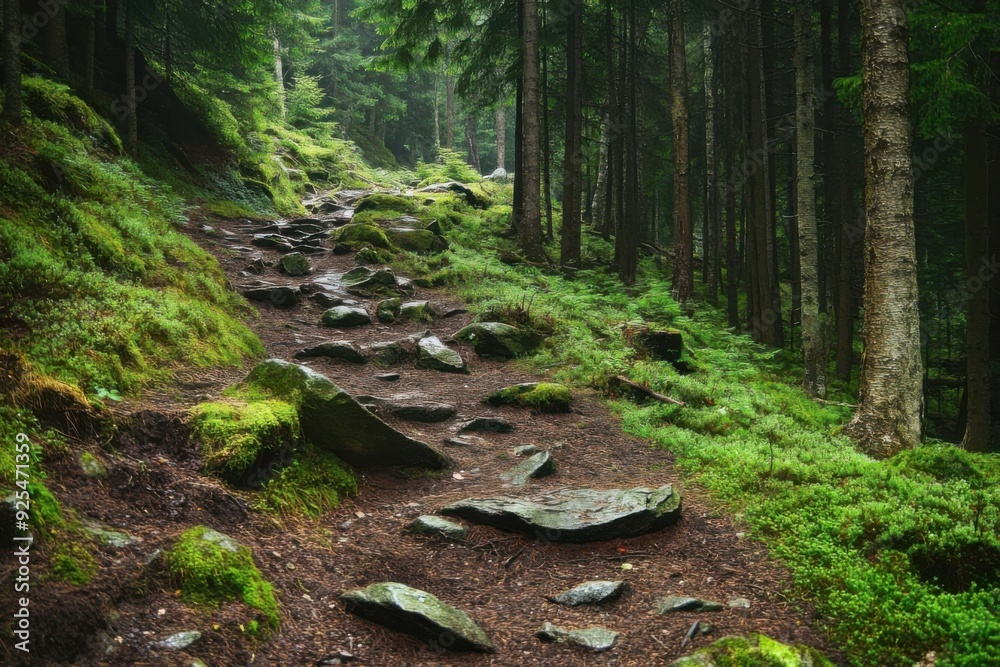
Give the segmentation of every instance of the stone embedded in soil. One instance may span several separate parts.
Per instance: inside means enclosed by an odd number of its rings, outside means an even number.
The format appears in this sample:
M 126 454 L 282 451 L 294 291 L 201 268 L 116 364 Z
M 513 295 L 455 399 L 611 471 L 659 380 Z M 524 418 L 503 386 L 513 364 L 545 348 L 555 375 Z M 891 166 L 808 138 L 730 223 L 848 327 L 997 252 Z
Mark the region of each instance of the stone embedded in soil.
M 449 438 L 444 440 L 444 445 L 452 447 L 471 447 L 477 444 L 483 444 L 482 440 L 473 436 L 470 436 L 462 438 Z
M 376 314 L 380 322 L 388 324 L 394 323 L 399 319 L 402 302 L 399 298 L 393 298 L 391 299 L 386 299 L 380 302 L 377 307 Z
M 443 319 L 446 319 L 466 314 L 470 311 L 464 308 L 453 308 L 453 309 L 446 310 L 442 316 Z
M 549 451 L 542 451 L 522 461 L 511 470 L 501 475 L 501 479 L 512 486 L 524 486 L 531 478 L 541 478 L 553 474 L 555 470 L 555 464 Z
M 403 466 L 437 469 L 449 468 L 452 463 L 449 458 L 429 445 L 402 434 L 368 411 L 349 394 L 341 389 L 326 377 L 307 368 L 279 360 L 269 360 L 258 365 L 247 378 L 246 384 L 268 390 L 278 398 L 292 401 L 297 405 L 304 435 L 316 446 L 332 453 L 357 468 L 385 468 Z
M 382 288 L 391 288 L 397 286 L 397 278 L 391 269 L 385 268 L 376 270 L 366 267 L 357 267 L 343 275 L 341 279 L 343 285 L 348 288 L 356 290 L 372 290 Z
M 657 489 L 643 488 L 603 490 L 564 488 L 548 494 L 529 497 L 504 496 L 488 498 L 471 498 L 454 503 L 441 509 L 440 514 L 463 518 L 478 524 L 489 525 L 504 530 L 529 534 L 546 541 L 557 542 L 584 543 L 631 537 L 656 531 L 677 522 L 680 518 L 681 502 L 679 495 L 668 485 Z
M 545 641 L 573 644 L 597 652 L 604 652 L 613 648 L 617 642 L 619 633 L 609 629 L 597 626 L 574 630 L 567 630 L 546 622 L 535 636 Z
M 497 433 L 501 434 L 513 432 L 514 428 L 512 424 L 501 418 L 489 417 L 477 417 L 460 425 L 458 430 L 461 432 L 474 432 Z
M 720 639 L 709 646 L 670 663 L 670 667 L 719 667 L 736 664 L 771 665 L 780 665 L 784 667 L 834 667 L 834 664 L 817 650 L 803 645 L 787 645 L 763 635 L 752 634 L 747 637 L 731 636 Z
M 279 266 L 282 272 L 290 276 L 301 276 L 308 275 L 311 271 L 310 264 L 303 253 L 294 253 L 283 256 L 279 261 Z
M 328 341 L 315 346 L 308 348 L 296 353 L 295 357 L 299 359 L 323 357 L 342 360 L 350 363 L 361 364 L 367 363 L 367 360 L 357 347 L 348 341 Z
M 727 603 L 730 608 L 737 609 L 749 609 L 751 606 L 751 602 L 749 599 L 741 597 L 733 597 Z
M 351 591 L 342 596 L 349 612 L 393 630 L 404 632 L 429 643 L 430 647 L 435 650 L 468 651 L 487 653 L 495 652 L 492 642 L 483 630 L 476 625 L 466 613 L 443 602 L 432 594 L 398 583 L 375 583 L 363 589 Z
M 141 540 L 125 532 L 113 530 L 93 521 L 84 520 L 81 524 L 83 530 L 104 545 L 113 548 L 124 548 L 141 542 Z
M 453 417 L 457 411 L 456 407 L 448 404 L 431 402 L 408 402 L 386 401 L 381 404 L 387 414 L 400 419 L 425 423 L 437 423 L 445 421 Z
M 371 317 L 365 309 L 357 307 L 342 306 L 338 306 L 325 311 L 322 317 L 322 322 L 325 326 L 337 328 L 349 328 L 371 324 Z
M 449 247 L 447 241 L 430 230 L 413 228 L 396 227 L 383 230 L 392 244 L 404 250 L 419 253 L 445 250 Z
M 200 639 L 202 635 L 199 631 L 184 631 L 170 636 L 162 640 L 153 643 L 152 646 L 156 648 L 179 651 L 186 649 Z
M 570 413 L 573 400 L 570 390 L 563 385 L 554 383 L 523 383 L 501 389 L 493 393 L 486 399 L 486 403 L 496 407 L 504 405 L 533 408 L 543 413 Z
M 375 375 L 375 379 L 380 381 L 387 382 L 397 382 L 401 380 L 401 375 L 398 373 L 388 373 L 384 374 Z
M 203 532 L 199 538 L 202 541 L 211 543 L 226 551 L 233 553 L 238 553 L 241 546 L 241 544 L 233 538 L 217 531 L 210 529 Z
M 252 301 L 268 303 L 279 308 L 291 308 L 297 306 L 301 300 L 301 295 L 299 290 L 288 286 L 266 286 L 254 288 L 244 290 L 242 293 L 244 297 Z
M 256 235 L 251 242 L 253 246 L 264 248 L 274 249 L 287 252 L 292 250 L 293 244 L 293 240 L 274 234 L 267 235 Z
M 657 601 L 657 609 L 659 613 L 686 612 L 712 612 L 725 610 L 726 606 L 720 603 L 693 597 L 675 596 L 668 596 Z
M 84 474 L 88 477 L 98 479 L 105 479 L 108 475 L 108 469 L 99 459 L 89 452 L 83 451 L 79 457 L 79 463 Z
M 474 323 L 460 330 L 454 337 L 458 341 L 472 344 L 478 356 L 486 358 L 508 359 L 527 355 L 539 346 L 542 340 L 540 336 L 532 332 L 525 331 L 503 323 L 489 322 L 485 323 Z
M 465 538 L 468 533 L 468 529 L 460 524 L 441 517 L 430 515 L 424 515 L 419 517 L 408 526 L 409 531 L 425 535 L 438 535 L 451 539 L 460 540 Z
M 345 305 L 344 299 L 324 292 L 317 292 L 309 297 L 310 300 L 322 307 L 328 309 L 343 305 Z
M 432 370 L 455 373 L 467 373 L 468 369 L 460 354 L 449 348 L 437 337 L 432 336 L 420 340 L 418 344 L 418 355 L 419 363 L 422 367 Z
M 515 456 L 523 457 L 524 456 L 531 456 L 538 453 L 542 450 L 535 445 L 531 444 L 527 444 L 516 447 L 513 451 Z
M 565 591 L 555 596 L 548 598 L 551 602 L 572 607 L 589 604 L 602 604 L 617 600 L 628 587 L 625 581 L 591 581 Z
M 423 322 L 429 323 L 433 321 L 435 314 L 427 301 L 411 301 L 402 303 L 399 311 L 398 320 L 402 321 Z

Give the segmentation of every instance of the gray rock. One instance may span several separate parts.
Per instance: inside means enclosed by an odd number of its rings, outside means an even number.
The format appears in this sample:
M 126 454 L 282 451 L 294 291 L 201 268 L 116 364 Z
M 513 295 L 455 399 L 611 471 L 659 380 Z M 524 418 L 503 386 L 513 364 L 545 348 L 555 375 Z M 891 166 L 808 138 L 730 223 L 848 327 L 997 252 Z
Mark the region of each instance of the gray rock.
M 617 600 L 628 587 L 625 581 L 590 581 L 547 599 L 555 603 L 572 607 L 589 604 L 599 604 L 611 602 Z
M 329 451 L 353 466 L 360 468 L 383 468 L 399 466 L 412 466 L 433 469 L 444 469 L 451 466 L 450 459 L 427 444 L 405 436 L 369 412 L 353 398 L 327 378 L 307 368 L 279 360 L 269 360 L 258 365 L 247 378 L 246 383 L 269 391 L 276 397 L 294 402 L 298 406 L 302 431 L 316 446 Z
M 124 548 L 141 542 L 141 540 L 125 532 L 117 531 L 108 528 L 96 522 L 84 520 L 81 524 L 84 531 L 95 538 L 104 545 L 113 548 Z
M 487 417 L 478 417 L 464 423 L 459 426 L 459 431 L 464 432 L 509 433 L 514 430 L 514 426 L 502 418 Z
M 443 372 L 460 373 L 467 373 L 468 369 L 460 354 L 449 348 L 438 338 L 433 336 L 421 339 L 418 343 L 418 355 L 419 363 L 422 367 Z
M 503 167 L 498 168 L 487 177 L 485 177 L 489 180 L 497 182 L 506 182 L 508 179 L 508 173 Z
M 363 589 L 354 590 L 343 595 L 348 611 L 385 627 L 412 635 L 431 644 L 431 648 L 455 651 L 496 652 L 489 638 L 472 620 L 465 612 L 448 605 L 431 594 L 402 584 L 389 582 L 373 584 Z
M 310 300 L 322 307 L 328 309 L 343 305 L 345 304 L 344 299 L 324 292 L 317 292 L 309 297 Z
M 350 341 L 327 341 L 319 345 L 307 348 L 295 354 L 295 358 L 300 359 L 323 357 L 342 360 L 350 363 L 361 364 L 367 363 L 367 359 L 362 354 Z
M 527 456 L 531 456 L 538 453 L 542 451 L 541 449 L 536 446 L 532 444 L 526 444 L 517 447 L 513 450 L 515 455 L 520 457 Z
M 210 529 L 204 532 L 200 538 L 203 541 L 213 544 L 226 551 L 233 553 L 238 553 L 242 545 L 236 540 L 229 536 L 214 530 Z
M 449 438 L 444 440 L 444 445 L 451 447 L 471 447 L 478 443 L 469 438 Z
M 253 246 L 264 248 L 274 249 L 287 252 L 292 250 L 293 245 L 291 240 L 276 234 L 269 234 L 267 235 L 256 235 L 251 242 Z
M 535 350 L 542 342 L 541 336 L 503 323 L 490 322 L 486 323 L 474 323 L 462 329 L 455 335 L 455 339 L 461 342 L 472 344 L 479 357 L 488 358 L 507 359 L 525 356 Z
M 170 636 L 162 640 L 153 643 L 152 646 L 162 649 L 171 650 L 184 650 L 200 639 L 202 635 L 199 631 L 185 631 Z
M 356 290 L 368 291 L 383 288 L 391 288 L 396 286 L 397 282 L 396 276 L 390 269 L 386 268 L 376 270 L 366 267 L 357 267 L 342 276 L 342 281 L 345 287 Z
M 732 597 L 728 602 L 728 607 L 736 609 L 749 609 L 751 606 L 751 602 L 749 599 L 741 597 Z
M 424 515 L 419 517 L 407 527 L 409 531 L 426 535 L 439 535 L 451 539 L 459 540 L 465 538 L 468 533 L 468 529 L 462 525 L 444 518 L 432 515 Z
M 501 475 L 501 479 L 513 486 L 521 486 L 526 485 L 529 479 L 547 477 L 555 472 L 555 464 L 549 452 L 542 451 L 522 461 L 511 470 Z
M 267 303 L 279 308 L 291 308 L 297 306 L 301 300 L 301 296 L 300 291 L 294 288 L 285 286 L 267 286 L 265 287 L 253 288 L 242 291 L 244 297 L 252 301 Z
M 585 629 L 567 630 L 546 622 L 536 634 L 537 638 L 548 641 L 573 644 L 597 652 L 604 652 L 613 648 L 617 642 L 619 633 L 599 626 L 593 626 Z
M 686 612 L 711 612 L 725 610 L 726 606 L 720 603 L 704 600 L 699 598 L 678 596 L 668 596 L 657 601 L 657 609 L 659 613 Z
M 79 463 L 84 474 L 89 477 L 99 479 L 105 479 L 108 475 L 108 469 L 100 460 L 90 452 L 84 451 L 79 455 Z
M 401 419 L 426 423 L 438 423 L 452 418 L 457 412 L 455 406 L 443 403 L 427 402 L 406 402 L 386 401 L 381 405 L 388 415 Z
M 284 273 L 290 276 L 301 276 L 308 275 L 311 271 L 311 266 L 304 254 L 296 252 L 283 256 L 279 261 L 280 270 Z
M 429 323 L 433 321 L 435 313 L 427 301 L 412 301 L 401 304 L 398 317 L 399 320 L 403 321 L 424 322 Z
M 349 328 L 371 324 L 371 318 L 367 311 L 362 308 L 345 306 L 338 306 L 325 311 L 322 317 L 322 321 L 325 326 L 339 328 Z
M 376 375 L 375 378 L 377 380 L 387 382 L 396 382 L 400 381 L 401 377 L 400 373 L 387 373 L 385 374 Z
M 534 535 L 545 541 L 583 543 L 631 537 L 656 531 L 677 522 L 680 517 L 681 499 L 669 485 L 656 489 L 644 488 L 604 490 L 566 488 L 547 494 L 526 498 L 508 496 L 465 499 L 440 509 L 440 514 L 462 518 L 479 524 L 489 525 L 505 530 Z
M 393 298 L 391 299 L 386 299 L 380 302 L 377 307 L 377 316 L 380 322 L 389 324 L 394 323 L 399 319 L 402 303 L 399 298 Z

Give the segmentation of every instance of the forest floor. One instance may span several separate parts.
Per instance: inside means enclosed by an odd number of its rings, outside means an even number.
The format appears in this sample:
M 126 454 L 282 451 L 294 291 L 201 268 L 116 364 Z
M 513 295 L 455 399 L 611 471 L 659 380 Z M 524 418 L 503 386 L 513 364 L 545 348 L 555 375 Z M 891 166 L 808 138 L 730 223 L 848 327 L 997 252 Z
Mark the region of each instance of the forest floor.
M 92 446 L 111 471 L 105 480 L 84 476 L 72 458 L 54 462 L 52 487 L 62 501 L 91 518 L 142 540 L 133 547 L 101 554 L 101 571 L 90 586 L 77 591 L 55 590 L 38 594 L 36 615 L 56 630 L 62 622 L 113 602 L 116 612 L 107 629 L 93 619 L 99 642 L 85 630 L 64 633 L 57 643 L 92 642 L 88 663 L 176 665 L 184 654 L 212 665 L 312 665 L 337 652 L 352 653 L 360 665 L 661 665 L 726 635 L 761 632 L 781 641 L 828 649 L 822 636 L 811 628 L 812 611 L 784 598 L 791 577 L 769 559 L 765 546 L 745 536 L 742 527 L 695 489 L 685 487 L 667 451 L 626 435 L 599 395 L 576 389 L 572 414 L 546 415 L 519 408 L 493 408 L 482 402 L 493 391 L 512 384 L 540 380 L 519 363 L 480 360 L 468 346 L 459 348 L 472 373 L 460 376 L 422 369 L 411 361 L 389 368 L 317 358 L 303 362 L 353 394 L 426 400 L 456 406 L 457 417 L 436 425 L 385 419 L 401 432 L 440 448 L 458 463 L 453 471 L 413 478 L 389 473 L 358 472 L 359 492 L 316 520 L 251 511 L 247 495 L 201 473 L 201 455 L 175 434 L 185 411 L 242 379 L 242 371 L 186 372 L 175 385 L 115 408 L 135 426 L 117 439 L 114 453 Z M 678 524 L 642 537 L 581 545 L 556 544 L 476 526 L 464 542 L 407 534 L 403 529 L 415 518 L 459 499 L 510 494 L 499 476 L 518 462 L 512 449 L 524 443 L 552 451 L 557 472 L 514 493 L 526 495 L 566 487 L 625 488 L 671 484 L 683 494 L 683 516 Z M 154 552 L 168 548 L 181 532 L 201 523 L 227 534 L 249 547 L 264 577 L 274 585 L 282 608 L 281 629 L 262 643 L 239 633 L 240 604 L 206 611 L 184 605 L 166 581 L 136 577 Z M 442 652 L 347 613 L 339 598 L 343 592 L 381 581 L 396 581 L 424 590 L 465 611 L 489 634 L 498 651 L 493 656 Z M 342 330 L 321 326 L 323 308 L 307 299 L 290 310 L 260 304 L 260 317 L 252 323 L 273 358 L 292 360 L 299 350 L 329 340 L 349 340 L 359 346 L 399 339 L 426 329 L 446 342 L 473 317 L 466 313 L 427 324 L 374 325 Z M 258 276 L 244 270 L 257 257 L 273 263 L 280 253 L 249 245 L 258 223 L 203 219 L 208 227 L 191 224 L 191 238 L 217 256 L 237 290 L 266 284 L 297 286 L 335 280 L 357 265 L 353 256 L 328 253 L 310 257 L 313 275 L 292 279 L 271 266 Z M 570 629 L 599 625 L 621 632 L 616 648 L 595 655 L 568 645 L 543 643 L 533 635 L 546 620 Z M 594 579 L 628 581 L 629 589 L 619 601 L 600 607 L 567 608 L 548 602 L 545 597 Z M 695 596 L 724 603 L 735 597 L 749 599 L 749 607 L 709 613 L 657 614 L 655 601 L 667 595 Z M 481 416 L 500 416 L 516 427 L 511 434 L 480 434 L 470 447 L 445 447 L 462 420 Z M 183 654 L 150 648 L 150 642 L 194 628 L 204 635 Z M 439 314 L 463 306 L 444 290 L 419 289 L 416 298 L 430 301 Z M 715 630 L 681 646 L 694 621 L 710 623 Z M 397 371 L 402 379 L 390 384 L 375 376 Z

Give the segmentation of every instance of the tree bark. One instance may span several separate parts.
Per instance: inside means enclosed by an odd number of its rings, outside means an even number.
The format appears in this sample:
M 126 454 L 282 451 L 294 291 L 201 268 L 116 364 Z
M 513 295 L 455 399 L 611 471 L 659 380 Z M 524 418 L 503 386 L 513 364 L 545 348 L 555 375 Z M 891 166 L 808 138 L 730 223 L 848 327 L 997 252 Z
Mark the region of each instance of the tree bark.
M 704 46 L 705 124 L 706 177 L 705 206 L 705 232 L 704 273 L 707 283 L 706 299 L 715 304 L 718 298 L 721 269 L 721 223 L 719 207 L 719 192 L 717 181 L 716 148 L 715 60 L 712 30 L 712 26 L 707 23 L 704 32 Z
M 636 53 L 637 49 L 635 4 L 633 0 L 626 5 L 623 21 L 623 35 L 626 48 L 622 56 L 623 82 L 622 98 L 625 102 L 626 132 L 622 146 L 623 156 L 623 188 L 621 194 L 621 204 L 620 227 L 616 245 L 619 256 L 618 272 L 620 280 L 626 285 L 632 285 L 636 282 L 640 220 L 638 170 L 637 117 L 637 78 Z
M 445 147 L 449 149 L 453 149 L 455 145 L 455 127 L 456 123 L 455 106 L 455 83 L 454 78 L 450 73 L 446 73 L 445 83 L 446 89 L 446 120 Z
M 477 124 L 474 116 L 468 115 L 465 121 L 465 131 L 469 154 L 469 162 L 480 175 L 482 171 L 476 134 L 477 132 Z
M 795 33 L 796 106 L 797 115 L 796 140 L 796 203 L 801 294 L 800 317 L 804 367 L 804 386 L 808 395 L 824 399 L 826 394 L 826 359 L 819 308 L 819 276 L 818 235 L 815 200 L 814 168 L 815 152 L 814 66 L 812 44 L 811 6 L 807 0 L 802 0 L 794 13 Z
M 540 130 L 539 123 L 540 114 L 539 55 L 539 20 L 537 0 L 522 0 L 523 14 L 523 95 L 522 128 L 523 154 L 521 171 L 523 175 L 522 180 L 523 219 L 519 221 L 519 233 L 520 249 L 529 261 L 542 262 L 545 258 L 542 245 L 541 218 Z
M 976 119 L 968 122 L 964 130 L 965 141 L 966 264 L 968 301 L 967 324 L 967 370 L 966 374 L 967 418 L 963 444 L 969 451 L 988 451 L 992 427 L 990 409 L 991 398 L 990 383 L 990 344 L 989 281 L 994 277 L 991 273 L 992 259 L 989 255 L 990 236 L 989 232 L 988 203 L 989 189 L 986 128 L 982 120 Z
M 496 169 L 505 169 L 506 159 L 506 110 L 501 103 L 496 110 L 495 119 L 496 166 Z
M 572 0 L 572 9 L 567 20 L 567 41 L 566 126 L 563 187 L 563 217 L 560 265 L 575 267 L 580 265 L 581 244 L 582 158 L 582 139 L 583 117 L 582 113 L 583 57 L 583 19 L 582 0 Z
M 58 77 L 64 80 L 68 80 L 70 76 L 70 68 L 66 29 L 66 9 L 65 2 L 54 2 L 53 10 L 42 30 L 42 45 L 45 62 L 52 68 Z
M 127 122 L 126 148 L 129 155 L 134 158 L 138 158 L 138 129 L 135 66 L 135 0 L 126 0 L 125 75 Z
M 97 30 L 96 25 L 97 0 L 88 0 L 86 8 L 85 31 L 86 31 L 85 42 L 83 81 L 83 90 L 85 99 L 92 101 L 94 97 L 95 89 L 96 55 Z
M 854 419 L 845 429 L 869 455 L 886 457 L 919 444 L 921 437 L 923 405 L 923 365 L 920 348 L 920 329 L 913 208 L 912 143 L 909 115 L 909 69 L 906 15 L 902 0 L 863 0 L 862 5 L 862 108 L 864 123 L 867 228 L 865 242 L 864 343 L 859 394 L 860 406 Z
M 551 173 L 550 109 L 549 104 L 548 48 L 543 45 L 540 49 L 541 53 L 541 94 L 542 116 L 542 137 L 541 144 L 543 177 L 542 175 L 545 219 L 545 236 L 547 241 L 552 241 L 554 237 Z M 542 18 L 542 31 L 546 29 L 547 22 L 546 5 L 543 1 L 541 6 Z
M 434 121 L 435 143 L 435 148 L 438 152 L 442 147 L 440 121 L 440 71 L 436 71 L 434 82 Z
M 691 297 L 693 292 L 693 234 L 690 208 L 689 181 L 689 117 L 687 105 L 687 80 L 684 26 L 684 0 L 671 0 L 670 49 L 670 77 L 672 125 L 674 144 L 674 174 L 673 178 L 674 196 L 673 224 L 674 228 L 674 262 L 672 294 L 675 300 L 683 303 Z
M 20 58 L 21 40 L 20 0 L 4 0 L 3 6 L 4 34 L 3 54 L 4 76 L 4 97 L 3 116 L 5 121 L 14 127 L 22 125 L 22 100 L 21 79 L 22 75 Z
M 278 37 L 276 35 L 273 39 L 274 63 L 274 75 L 279 106 L 282 119 L 286 119 L 287 115 L 286 96 L 284 79 L 285 77 L 282 50 L 282 46 Z
M 860 215 L 853 215 L 854 203 L 848 162 L 850 158 L 852 138 L 850 113 L 835 98 L 831 100 L 832 123 L 834 128 L 830 158 L 831 166 L 828 178 L 832 180 L 831 201 L 833 208 L 831 215 L 833 238 L 837 240 L 836 251 L 830 259 L 831 267 L 827 274 L 830 285 L 828 291 L 833 300 L 836 333 L 835 372 L 838 379 L 848 384 L 851 380 L 854 356 L 854 304 L 853 291 L 855 267 L 855 247 L 863 232 L 863 221 Z M 850 53 L 851 33 L 849 20 L 850 0 L 838 0 L 838 45 L 837 72 L 839 76 L 848 76 L 851 71 Z

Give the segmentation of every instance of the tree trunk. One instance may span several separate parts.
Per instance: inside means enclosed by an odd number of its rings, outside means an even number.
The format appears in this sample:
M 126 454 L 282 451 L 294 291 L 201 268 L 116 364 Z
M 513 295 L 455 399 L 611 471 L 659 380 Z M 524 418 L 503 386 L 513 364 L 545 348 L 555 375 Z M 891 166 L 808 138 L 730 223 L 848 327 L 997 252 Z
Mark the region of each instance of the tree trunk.
M 135 66 L 135 0 L 126 0 L 125 72 L 127 123 L 126 147 L 128 154 L 134 158 L 138 158 L 138 129 Z
M 967 418 L 963 444 L 969 451 L 988 451 L 991 432 L 990 350 L 989 345 L 990 314 L 989 309 L 989 281 L 994 277 L 989 249 L 990 236 L 989 232 L 988 203 L 989 189 L 986 127 L 978 118 L 967 123 L 965 130 L 966 265 L 968 302 L 967 325 Z
M 440 117 L 440 71 L 436 71 L 434 81 L 434 118 L 435 148 L 437 152 L 442 148 L 441 138 Z
M 542 244 L 541 220 L 540 126 L 539 71 L 539 20 L 537 0 L 522 0 L 523 14 L 523 92 L 522 131 L 523 151 L 521 171 L 523 175 L 522 180 L 523 219 L 519 221 L 519 234 L 520 248 L 529 261 L 540 262 L 545 260 Z
M 523 119 L 523 76 L 517 80 L 515 100 L 515 167 L 513 189 L 513 201 L 511 223 L 511 232 L 520 239 L 521 223 L 523 219 L 524 203 L 524 185 L 523 156 L 524 152 Z M 520 11 L 519 16 L 523 16 L 523 4 L 519 3 Z
M 449 149 L 454 149 L 456 116 L 455 113 L 455 83 L 454 78 L 450 73 L 446 73 L 445 83 L 446 87 L 446 120 L 445 147 Z
M 831 101 L 831 112 L 834 131 L 830 156 L 830 173 L 828 177 L 833 183 L 831 194 L 833 238 L 837 240 L 837 250 L 830 259 L 831 265 L 827 275 L 830 286 L 827 291 L 833 298 L 836 334 L 835 371 L 837 378 L 846 383 L 851 382 L 854 354 L 854 304 L 853 291 L 855 267 L 855 245 L 862 235 L 864 222 L 860 215 L 853 215 L 854 201 L 851 184 L 849 160 L 852 138 L 850 113 L 834 97 Z M 849 18 L 851 0 L 838 0 L 838 45 L 837 72 L 839 76 L 848 76 L 851 71 L 850 53 L 851 33 Z
M 474 116 L 468 115 L 465 121 L 465 132 L 468 146 L 469 156 L 469 161 L 478 174 L 482 174 L 482 170 L 476 134 L 477 132 L 477 123 Z
M 582 109 L 583 61 L 583 17 L 582 0 L 573 0 L 572 8 L 567 21 L 567 39 L 566 128 L 563 185 L 563 218 L 560 262 L 562 266 L 579 266 L 581 250 L 582 150 L 583 113 Z
M 605 113 L 602 125 L 602 132 L 598 160 L 597 180 L 594 190 L 594 195 L 591 207 L 593 211 L 592 225 L 603 234 L 605 239 L 609 239 L 613 229 L 609 223 L 609 210 L 607 204 L 608 196 L 608 178 L 610 158 L 609 146 L 611 141 L 610 132 L 610 117 Z
M 824 398 L 826 393 L 826 362 L 819 308 L 819 274 L 818 233 L 816 215 L 814 173 L 815 146 L 814 107 L 814 65 L 812 47 L 811 6 L 804 0 L 794 13 L 795 33 L 796 105 L 797 115 L 796 138 L 796 201 L 801 299 L 800 311 L 802 344 L 804 363 L 804 386 L 808 395 Z
M 501 103 L 496 110 L 495 119 L 496 166 L 496 169 L 505 169 L 506 159 L 506 112 L 504 107 Z
M 70 68 L 66 29 L 66 3 L 55 1 L 51 6 L 51 11 L 48 15 L 48 21 L 42 29 L 42 43 L 44 60 L 54 71 L 58 77 L 64 80 L 68 80 L 70 76 Z
M 548 58 L 548 47 L 541 46 L 541 65 L 542 69 L 541 82 L 542 128 L 542 137 L 541 144 L 542 148 L 543 172 L 542 182 L 544 201 L 546 239 L 551 242 L 554 237 L 551 174 L 551 151 L 550 128 Z M 547 23 L 546 4 L 542 2 L 542 30 L 544 31 Z
M 913 185 L 909 112 L 909 70 L 906 15 L 902 0 L 862 0 L 863 63 L 862 68 L 867 230 L 865 240 L 864 343 L 859 394 L 860 406 L 854 420 L 844 429 L 870 455 L 886 457 L 919 444 L 921 437 L 923 406 L 923 365 L 920 352 L 920 329 L 913 207 Z
M 716 97 L 715 56 L 711 24 L 706 24 L 704 35 L 705 120 L 705 148 L 706 152 L 705 167 L 706 171 L 705 214 L 705 275 L 707 279 L 707 289 L 706 298 L 714 304 L 718 298 L 721 269 L 721 222 L 719 206 L 719 190 L 717 182 L 716 143 Z
M 693 295 L 693 237 L 689 193 L 689 118 L 687 106 L 687 81 L 684 26 L 684 0 L 671 0 L 670 49 L 670 72 L 671 108 L 674 148 L 673 205 L 674 245 L 673 298 L 683 303 Z
M 20 63 L 21 35 L 20 4 L 19 0 L 4 0 L 3 6 L 4 34 L 3 46 L 4 82 L 4 97 L 3 116 L 5 121 L 14 127 L 22 125 L 21 62 Z
M 95 87 L 96 55 L 96 24 L 97 0 L 88 0 L 85 10 L 85 41 L 83 83 L 83 93 L 86 100 L 92 101 L 94 97 Z
M 639 200 L 637 126 L 637 87 L 636 54 L 637 48 L 635 6 L 634 0 L 626 4 L 626 15 L 623 19 L 623 33 L 625 49 L 622 55 L 623 85 L 621 99 L 627 100 L 626 117 L 626 135 L 623 144 L 623 187 L 621 201 L 621 223 L 616 245 L 619 253 L 618 271 L 620 280 L 626 285 L 632 285 L 636 282 L 640 219 Z
M 287 116 L 287 112 L 285 86 L 284 79 L 285 80 L 282 50 L 282 46 L 278 37 L 273 37 L 274 64 L 274 74 L 277 94 L 281 117 L 284 120 Z

